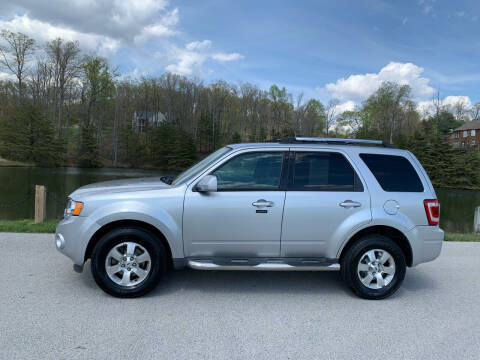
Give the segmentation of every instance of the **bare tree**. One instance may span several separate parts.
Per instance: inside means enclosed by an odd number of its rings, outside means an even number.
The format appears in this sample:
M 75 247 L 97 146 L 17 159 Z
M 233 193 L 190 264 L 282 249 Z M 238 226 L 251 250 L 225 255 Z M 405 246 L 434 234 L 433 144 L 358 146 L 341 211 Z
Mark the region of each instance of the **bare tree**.
M 459 100 L 455 102 L 452 106 L 452 110 L 453 114 L 454 115 L 456 120 L 463 121 L 467 120 L 470 109 L 464 99 L 459 99 Z
M 332 127 L 336 120 L 338 114 L 338 110 L 339 100 L 337 99 L 330 99 L 325 110 L 325 120 L 326 134 L 328 137 L 329 133 L 329 129 Z
M 480 117 L 480 102 L 476 102 L 472 107 L 470 111 L 470 115 L 472 119 L 472 120 L 479 119 Z
M 70 85 L 73 80 L 78 77 L 80 69 L 79 58 L 80 49 L 78 42 L 71 41 L 65 42 L 60 38 L 57 38 L 46 44 L 46 53 L 48 54 L 49 60 L 53 69 L 54 85 L 53 89 L 54 93 L 53 100 L 53 121 L 58 117 L 57 124 L 57 131 L 58 137 L 61 137 L 63 126 L 63 108 L 65 100 L 66 87 Z
M 6 30 L 2 30 L 0 36 L 7 45 L 0 46 L 0 64 L 7 68 L 10 72 L 16 76 L 18 83 L 18 92 L 20 100 L 22 100 L 24 95 L 23 89 L 24 85 L 24 75 L 26 70 L 25 67 L 26 63 L 30 60 L 35 48 L 35 41 L 24 34 L 20 33 L 16 33 Z

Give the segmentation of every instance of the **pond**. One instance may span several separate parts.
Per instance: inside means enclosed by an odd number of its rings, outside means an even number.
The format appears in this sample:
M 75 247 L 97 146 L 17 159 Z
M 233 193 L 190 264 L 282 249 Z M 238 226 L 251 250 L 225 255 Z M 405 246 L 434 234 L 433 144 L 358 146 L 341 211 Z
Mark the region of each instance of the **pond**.
M 47 217 L 52 218 L 61 218 L 65 204 L 66 196 L 80 186 L 95 182 L 132 177 L 159 177 L 165 175 L 171 175 L 173 171 L 158 170 L 111 168 L 90 169 L 72 168 L 7 167 L 0 167 L 0 219 L 17 219 L 34 218 L 34 197 L 32 192 L 36 184 L 41 184 L 46 186 L 49 192 L 47 199 Z M 441 204 L 441 228 L 451 232 L 472 232 L 473 226 L 473 216 L 475 207 L 480 205 L 480 191 L 448 189 L 436 189 L 437 195 Z

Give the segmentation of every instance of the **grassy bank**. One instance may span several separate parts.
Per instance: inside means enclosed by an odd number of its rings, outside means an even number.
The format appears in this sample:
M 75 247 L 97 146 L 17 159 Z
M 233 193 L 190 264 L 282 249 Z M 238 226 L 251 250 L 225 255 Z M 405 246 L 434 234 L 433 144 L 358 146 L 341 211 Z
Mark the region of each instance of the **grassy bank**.
M 476 235 L 473 233 L 464 233 L 466 234 L 460 233 L 447 233 L 449 232 L 445 233 L 445 241 L 450 241 L 471 242 L 480 242 L 480 235 Z
M 54 233 L 59 220 L 47 220 L 46 222 L 38 224 L 34 224 L 33 220 L 26 219 L 24 220 L 0 220 L 0 232 L 20 232 L 33 233 Z M 468 233 L 464 234 L 460 233 L 450 233 L 446 232 L 445 235 L 445 241 L 475 242 L 480 242 L 480 235 L 476 235 L 472 233 Z
M 10 160 L 4 159 L 0 157 L 0 167 L 19 167 L 34 166 L 34 164 L 33 163 L 29 163 L 17 161 Z
M 33 220 L 29 219 L 23 220 L 0 220 L 0 232 L 6 232 L 29 233 L 54 233 L 59 220 L 48 220 L 42 223 L 35 224 Z

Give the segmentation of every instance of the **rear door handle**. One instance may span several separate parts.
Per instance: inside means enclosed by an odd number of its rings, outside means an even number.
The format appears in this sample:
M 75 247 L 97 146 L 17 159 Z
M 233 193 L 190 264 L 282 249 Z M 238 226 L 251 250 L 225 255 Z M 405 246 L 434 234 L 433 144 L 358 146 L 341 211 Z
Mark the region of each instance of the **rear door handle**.
M 340 203 L 339 202 L 339 206 L 346 208 L 353 208 L 360 207 L 361 205 L 361 203 L 350 200 L 346 200 Z
M 264 199 L 260 199 L 252 203 L 253 206 L 258 207 L 272 207 L 274 206 L 274 202 L 265 200 Z

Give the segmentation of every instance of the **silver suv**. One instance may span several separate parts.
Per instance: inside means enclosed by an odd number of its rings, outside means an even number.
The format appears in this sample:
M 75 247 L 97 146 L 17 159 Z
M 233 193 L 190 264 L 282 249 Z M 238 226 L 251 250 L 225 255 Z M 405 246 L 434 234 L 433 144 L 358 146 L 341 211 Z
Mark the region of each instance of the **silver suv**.
M 169 268 L 180 269 L 187 267 L 199 270 L 247 270 L 340 271 L 345 282 L 357 295 L 369 299 L 382 299 L 392 294 L 401 286 L 407 268 L 435 259 L 440 254 L 444 233 L 439 227 L 439 206 L 434 189 L 424 169 L 412 153 L 397 149 L 382 141 L 323 138 L 301 138 L 295 137 L 268 143 L 235 144 L 221 148 L 175 178 L 168 177 L 110 181 L 81 187 L 70 195 L 64 218 L 56 229 L 56 247 L 73 260 L 75 271 L 81 272 L 86 261 L 91 258 L 91 268 L 94 279 L 105 292 L 118 297 L 137 297 L 151 291 Z

